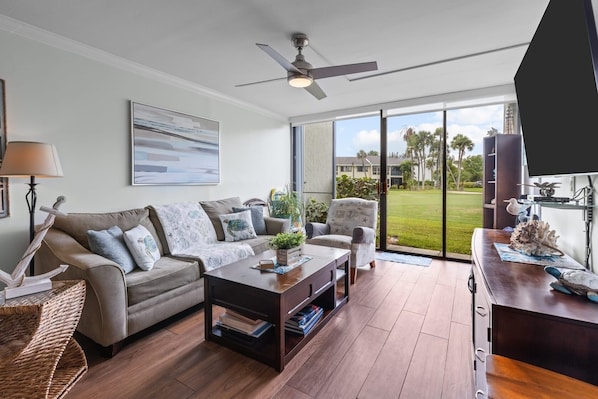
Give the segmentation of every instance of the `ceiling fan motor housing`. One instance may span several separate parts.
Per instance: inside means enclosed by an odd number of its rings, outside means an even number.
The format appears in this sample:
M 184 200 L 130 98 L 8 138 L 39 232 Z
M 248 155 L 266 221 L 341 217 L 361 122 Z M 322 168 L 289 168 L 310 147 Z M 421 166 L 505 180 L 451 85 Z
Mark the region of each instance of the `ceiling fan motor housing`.
M 308 46 L 309 44 L 309 40 L 307 36 L 307 35 L 301 33 L 297 33 L 292 36 L 292 37 L 291 41 L 294 47 L 299 48 L 297 49 L 302 49 Z

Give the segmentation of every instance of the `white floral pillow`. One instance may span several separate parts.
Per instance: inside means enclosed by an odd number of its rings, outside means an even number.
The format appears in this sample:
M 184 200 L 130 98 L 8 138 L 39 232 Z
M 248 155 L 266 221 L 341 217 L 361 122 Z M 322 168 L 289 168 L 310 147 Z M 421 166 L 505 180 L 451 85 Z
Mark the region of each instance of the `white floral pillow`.
M 225 237 L 225 241 L 230 242 L 238 241 L 257 237 L 255 230 L 252 223 L 251 214 L 249 210 L 245 211 L 218 216 L 221 222 Z
M 124 240 L 136 263 L 139 268 L 146 271 L 151 270 L 158 259 L 160 259 L 160 254 L 156 243 L 150 232 L 143 225 L 138 225 L 138 226 L 129 230 L 124 233 Z

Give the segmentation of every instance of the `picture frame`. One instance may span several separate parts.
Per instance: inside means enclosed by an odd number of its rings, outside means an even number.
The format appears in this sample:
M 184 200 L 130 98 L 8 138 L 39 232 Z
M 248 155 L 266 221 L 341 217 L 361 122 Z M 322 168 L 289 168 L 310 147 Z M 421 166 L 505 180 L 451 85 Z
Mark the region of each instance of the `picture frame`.
M 6 146 L 7 139 L 6 124 L 6 117 L 5 94 L 5 81 L 0 78 L 0 164 L 1 166 Z M 8 177 L 0 177 L 0 218 L 5 218 L 10 215 L 9 210 Z
M 220 183 L 220 125 L 217 121 L 131 101 L 132 180 L 132 185 L 215 185 Z

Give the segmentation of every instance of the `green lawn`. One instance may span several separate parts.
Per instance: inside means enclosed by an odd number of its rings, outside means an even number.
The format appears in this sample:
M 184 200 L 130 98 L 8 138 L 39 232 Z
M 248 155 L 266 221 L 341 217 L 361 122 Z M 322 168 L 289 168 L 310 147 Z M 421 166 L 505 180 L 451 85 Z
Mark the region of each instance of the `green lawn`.
M 409 191 L 405 190 L 390 190 L 387 197 L 387 232 L 390 237 L 398 237 L 398 241 L 392 242 L 396 245 L 436 250 L 440 251 L 442 244 L 442 194 L 440 190 Z M 481 188 L 476 191 L 456 192 L 447 192 L 447 246 L 446 251 L 450 253 L 471 254 L 471 238 L 474 228 L 482 226 L 482 197 Z

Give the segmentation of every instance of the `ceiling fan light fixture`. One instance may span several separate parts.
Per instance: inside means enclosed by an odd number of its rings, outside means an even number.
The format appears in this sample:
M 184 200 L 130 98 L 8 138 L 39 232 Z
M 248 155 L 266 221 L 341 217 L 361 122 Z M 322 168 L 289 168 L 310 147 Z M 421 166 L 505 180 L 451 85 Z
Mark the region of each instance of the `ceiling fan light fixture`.
M 311 85 L 313 81 L 312 77 L 308 75 L 290 75 L 287 79 L 290 86 L 298 88 L 303 88 L 307 87 Z

